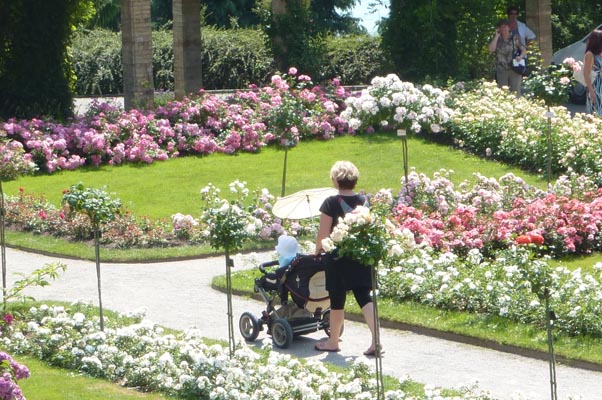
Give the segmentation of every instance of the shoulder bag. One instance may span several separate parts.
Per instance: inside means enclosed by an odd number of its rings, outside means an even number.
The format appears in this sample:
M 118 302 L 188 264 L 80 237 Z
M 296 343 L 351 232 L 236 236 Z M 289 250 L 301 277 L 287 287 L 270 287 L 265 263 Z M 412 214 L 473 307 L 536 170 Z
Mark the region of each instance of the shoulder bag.
M 526 61 L 523 57 L 520 61 L 516 61 L 516 57 L 520 57 L 521 52 L 520 48 L 515 50 L 514 43 L 514 35 L 512 38 L 513 49 L 512 56 L 512 70 L 516 73 L 522 76 L 527 76 L 528 74 L 526 63 Z

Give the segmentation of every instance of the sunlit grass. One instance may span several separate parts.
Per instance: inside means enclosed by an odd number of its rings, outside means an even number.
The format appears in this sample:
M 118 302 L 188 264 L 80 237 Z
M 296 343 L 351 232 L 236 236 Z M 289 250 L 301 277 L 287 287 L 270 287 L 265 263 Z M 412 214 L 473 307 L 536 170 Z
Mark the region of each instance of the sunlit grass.
M 203 209 L 199 191 L 210 182 L 227 191 L 228 184 L 237 179 L 246 181 L 250 190 L 266 188 L 277 197 L 281 192 L 284 152 L 275 147 L 267 147 L 258 154 L 241 153 L 236 155 L 213 154 L 205 157 L 186 157 L 150 164 L 129 164 L 118 166 L 87 167 L 73 171 L 63 171 L 50 175 L 27 176 L 2 184 L 7 195 L 16 195 L 22 187 L 26 193 L 41 195 L 56 206 L 60 205 L 63 190 L 80 181 L 87 187 L 103 188 L 117 198 L 137 216 L 168 220 L 177 212 L 199 217 Z M 391 188 L 395 193 L 400 187 L 400 181 L 404 175 L 401 140 L 389 133 L 359 136 L 347 136 L 328 141 L 316 141 L 303 142 L 288 152 L 286 194 L 309 188 L 331 186 L 329 171 L 335 160 L 346 159 L 353 161 L 361 171 L 358 188 L 374 193 L 382 188 Z M 408 141 L 409 155 L 409 166 L 428 176 L 441 169 L 453 170 L 452 179 L 455 183 L 473 179 L 475 171 L 496 179 L 509 172 L 519 175 L 529 183 L 541 188 L 545 187 L 545 181 L 539 177 L 502 164 L 481 159 L 445 145 L 433 143 L 421 138 L 409 137 Z M 53 254 L 61 254 L 79 258 L 92 259 L 94 255 L 92 243 L 72 243 L 59 239 L 25 233 L 9 232 L 6 239 L 9 244 Z M 213 254 L 213 250 L 206 246 L 185 246 L 176 248 L 123 249 L 101 249 L 101 258 L 106 261 L 135 261 L 199 256 Z
M 49 175 L 27 176 L 2 184 L 7 195 L 17 195 L 21 186 L 26 192 L 44 195 L 52 204 L 59 205 L 64 190 L 81 181 L 87 187 L 103 187 L 137 215 L 155 218 L 169 218 L 177 212 L 198 216 L 201 212 L 200 190 L 210 182 L 226 191 L 229 183 L 237 179 L 247 182 L 250 190 L 266 188 L 274 195 L 280 195 L 281 188 L 284 152 L 274 147 L 267 147 L 258 154 L 241 153 L 234 155 L 215 154 L 203 157 L 184 157 L 151 164 L 129 164 L 118 166 L 87 167 L 73 171 L 63 171 Z M 317 141 L 303 142 L 288 152 L 286 195 L 307 188 L 331 186 L 329 171 L 335 161 L 345 159 L 353 161 L 359 168 L 361 176 L 357 187 L 373 193 L 382 188 L 399 189 L 403 174 L 402 145 L 400 139 L 392 135 L 380 134 L 368 136 L 347 136 L 328 141 Z M 538 177 L 499 163 L 487 161 L 441 144 L 432 143 L 419 138 L 408 138 L 409 166 L 429 176 L 442 168 L 453 170 L 452 180 L 456 183 L 466 180 L 472 180 L 475 172 L 497 179 L 509 171 L 522 177 L 529 183 L 544 189 L 545 181 Z

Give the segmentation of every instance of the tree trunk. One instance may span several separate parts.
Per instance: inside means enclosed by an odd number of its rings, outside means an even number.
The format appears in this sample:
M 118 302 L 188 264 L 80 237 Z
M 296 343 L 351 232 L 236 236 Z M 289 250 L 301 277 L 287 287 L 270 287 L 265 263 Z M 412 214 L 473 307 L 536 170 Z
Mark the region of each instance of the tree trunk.
M 202 75 L 201 52 L 202 48 L 201 37 L 200 12 L 200 2 L 197 0 L 173 0 L 173 39 L 174 69 L 175 99 L 181 99 L 188 94 L 197 92 L 202 86 Z
M 124 89 L 124 105 L 127 110 L 137 107 L 142 108 L 150 108 L 153 104 L 154 85 L 153 78 L 151 21 L 150 0 L 121 0 L 122 40 L 122 54 Z
M 277 36 L 272 37 L 272 46 L 278 50 L 274 52 L 275 62 L 279 70 L 281 71 L 285 70 L 286 62 L 282 56 L 287 53 L 287 48 L 286 44 L 284 40 L 281 36 L 277 35 Z M 286 15 L 287 11 L 287 0 L 272 0 L 271 2 L 272 20 L 275 24 L 282 16 Z
M 551 0 L 526 0 L 526 12 L 527 18 L 526 23 L 536 34 L 544 64 L 549 64 L 552 57 L 552 37 L 551 14 Z

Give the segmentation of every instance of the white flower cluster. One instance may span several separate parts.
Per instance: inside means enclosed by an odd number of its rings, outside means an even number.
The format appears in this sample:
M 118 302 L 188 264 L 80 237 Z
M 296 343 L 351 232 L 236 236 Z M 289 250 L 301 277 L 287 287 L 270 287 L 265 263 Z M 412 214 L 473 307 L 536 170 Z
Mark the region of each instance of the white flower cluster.
M 338 223 L 334 228 L 329 237 L 322 240 L 322 246 L 325 251 L 329 252 L 333 250 L 337 247 L 337 243 L 341 243 L 349 234 L 350 227 L 357 227 L 370 224 L 374 221 L 374 218 L 370 212 L 369 208 L 362 206 L 358 206 L 353 211 L 346 214 L 343 220 Z
M 437 253 L 425 246 L 418 246 L 412 251 L 398 252 L 395 265 L 380 269 L 379 289 L 382 296 L 400 301 L 409 299 L 438 308 L 485 312 L 525 323 L 539 324 L 545 314 L 542 298 L 544 283 L 550 291 L 550 304 L 558 318 L 554 324 L 556 330 L 572 335 L 592 334 L 598 336 L 602 333 L 602 318 L 600 314 L 600 300 L 602 296 L 602 262 L 594 268 L 595 273 L 584 273 L 579 269 L 571 271 L 565 267 L 550 268 L 544 260 L 533 260 L 528 250 L 521 247 L 513 247 L 498 253 L 494 259 L 487 258 L 477 249 L 471 249 L 463 259 L 452 253 Z
M 15 352 L 26 352 L 57 361 L 64 360 L 64 367 L 70 367 L 93 376 L 102 377 L 129 386 L 185 398 L 234 399 L 286 399 L 299 398 L 313 400 L 328 398 L 353 399 L 370 399 L 374 397 L 376 380 L 369 377 L 375 373 L 364 358 L 357 358 L 346 372 L 339 373 L 330 372 L 318 361 L 299 362 L 296 358 L 268 350 L 257 352 L 246 346 L 238 347 L 231 358 L 228 348 L 217 344 L 209 345 L 204 342 L 199 331 L 195 329 L 176 334 L 164 334 L 163 329 L 147 321 L 131 325 L 107 328 L 104 333 L 98 331 L 98 318 L 88 319 L 82 313 L 70 314 L 62 307 L 43 307 L 31 309 L 25 316 L 26 334 L 17 331 L 10 337 L 0 337 L 1 346 Z M 441 395 L 440 391 L 429 386 L 421 400 L 452 400 Z M 467 389 L 462 389 L 453 399 L 487 399 Z M 401 390 L 386 392 L 386 398 L 391 400 L 418 399 L 407 395 Z
M 423 130 L 438 132 L 443 129 L 442 125 L 446 124 L 454 112 L 445 105 L 447 92 L 429 85 L 418 88 L 410 82 L 403 82 L 394 73 L 384 77 L 375 77 L 368 88 L 361 91 L 360 96 L 347 98 L 345 102 L 347 108 L 340 113 L 341 118 L 346 121 L 352 130 L 369 129 L 408 129 L 417 133 Z

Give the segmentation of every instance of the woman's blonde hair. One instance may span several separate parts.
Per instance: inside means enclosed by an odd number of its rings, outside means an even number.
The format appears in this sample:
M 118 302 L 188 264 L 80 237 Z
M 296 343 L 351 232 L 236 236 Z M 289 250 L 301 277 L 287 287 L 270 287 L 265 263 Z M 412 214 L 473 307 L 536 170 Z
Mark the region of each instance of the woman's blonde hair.
M 336 181 L 340 189 L 354 189 L 360 174 L 358 169 L 352 162 L 348 161 L 337 161 L 331 169 L 330 174 L 331 179 Z

